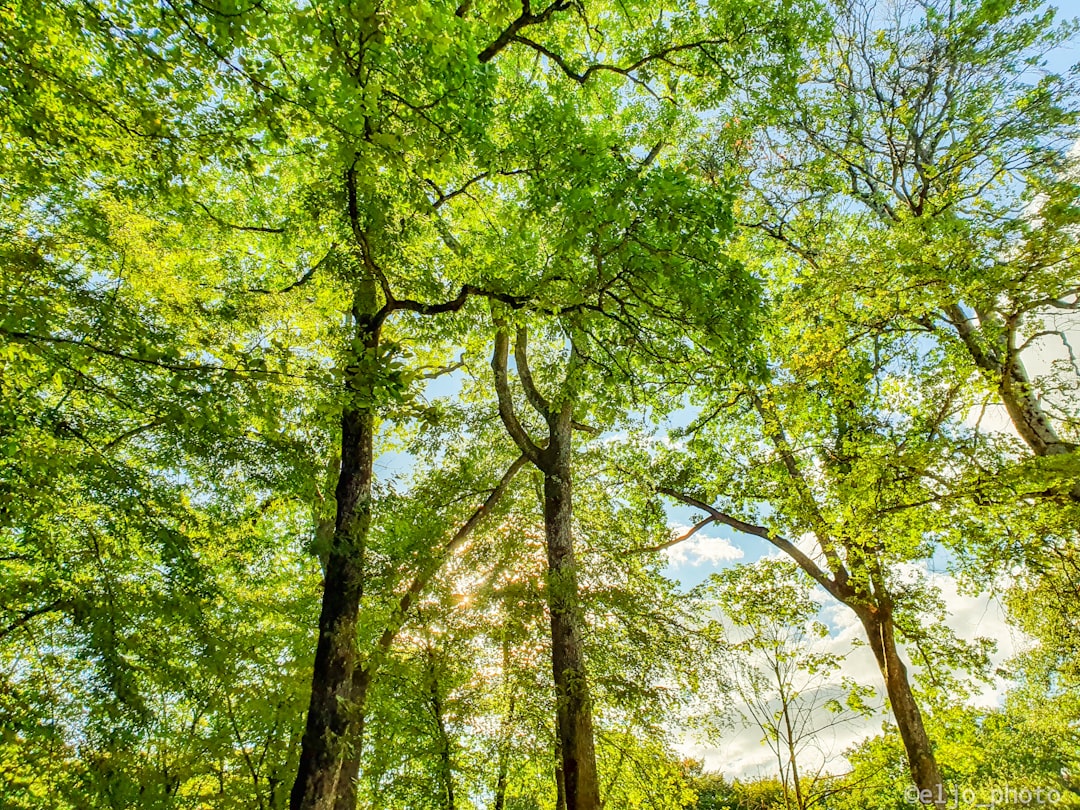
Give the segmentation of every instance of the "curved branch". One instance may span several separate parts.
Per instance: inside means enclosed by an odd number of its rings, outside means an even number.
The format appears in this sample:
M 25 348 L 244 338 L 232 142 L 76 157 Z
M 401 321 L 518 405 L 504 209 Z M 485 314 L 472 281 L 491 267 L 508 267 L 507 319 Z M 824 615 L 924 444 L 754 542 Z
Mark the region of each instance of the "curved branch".
M 280 234 L 285 233 L 285 227 L 274 227 L 251 225 L 238 225 L 227 221 L 220 218 L 213 213 L 208 206 L 198 200 L 194 200 L 193 203 L 202 210 L 213 221 L 220 226 L 229 229 L 247 232 L 255 232 L 273 234 Z
M 846 603 L 850 597 L 848 590 L 842 583 L 833 579 L 816 563 L 793 543 L 762 526 L 751 524 L 729 515 L 692 496 L 667 487 L 658 487 L 658 492 L 706 512 L 714 522 L 729 526 L 737 531 L 763 539 L 790 557 L 812 578 L 839 601 Z
M 491 44 L 478 54 L 478 61 L 482 64 L 487 63 L 511 42 L 520 30 L 529 26 L 543 23 L 555 13 L 569 9 L 572 4 L 567 0 L 557 0 L 538 14 L 532 14 L 530 0 L 522 0 L 522 13 L 503 30 Z
M 592 64 L 580 72 L 574 70 L 564 57 L 536 41 L 515 34 L 511 38 L 512 42 L 526 46 L 554 62 L 567 77 L 580 84 L 585 84 L 594 73 L 604 71 L 618 74 L 628 78 L 635 71 L 654 61 L 664 61 L 670 63 L 669 56 L 679 52 L 700 49 L 710 45 L 720 46 L 729 44 L 728 39 L 706 39 L 673 45 L 642 57 L 627 65 L 622 66 L 600 63 Z
M 550 404 L 539 391 L 535 385 L 528 362 L 527 349 L 527 328 L 523 326 L 518 328 L 515 341 L 514 353 L 518 376 L 520 380 L 528 402 L 541 416 L 550 421 L 551 417 L 551 408 Z
M 528 435 L 516 415 L 508 382 L 507 367 L 509 348 L 509 341 L 505 328 L 500 326 L 496 333 L 494 350 L 491 365 L 494 373 L 499 415 L 512 439 L 526 457 L 537 467 L 541 466 L 542 450 Z

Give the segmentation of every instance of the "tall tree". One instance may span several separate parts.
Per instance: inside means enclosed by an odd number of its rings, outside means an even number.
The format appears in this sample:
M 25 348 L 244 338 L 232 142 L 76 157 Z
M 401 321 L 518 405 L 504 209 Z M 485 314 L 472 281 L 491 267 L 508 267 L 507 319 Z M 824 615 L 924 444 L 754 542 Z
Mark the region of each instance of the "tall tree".
M 830 595 L 857 615 L 876 660 L 905 746 L 914 783 L 940 804 L 945 801 L 940 771 L 902 652 L 902 638 L 926 651 L 929 661 L 960 651 L 936 617 L 928 613 L 928 585 L 911 579 L 911 564 L 932 556 L 937 547 L 960 547 L 973 505 L 969 484 L 964 479 L 950 480 L 939 470 L 964 460 L 965 430 L 956 423 L 972 402 L 959 394 L 964 385 L 922 376 L 920 369 L 933 366 L 933 358 L 922 358 L 920 344 L 905 334 L 855 336 L 843 309 L 828 310 L 799 284 L 773 289 L 774 319 L 769 331 L 770 381 L 717 395 L 699 420 L 687 429 L 691 439 L 684 450 L 673 452 L 658 491 L 704 512 L 704 518 L 766 541 L 793 560 Z M 909 390 L 900 381 L 911 375 L 923 385 Z M 978 650 L 960 656 L 969 665 L 978 665 Z
M 886 8 L 867 2 L 834 5 L 835 31 L 827 46 L 817 51 L 798 91 L 769 113 L 769 122 L 754 134 L 738 133 L 738 151 L 752 162 L 757 193 L 741 218 L 780 245 L 814 282 L 863 304 L 858 321 L 870 330 L 890 326 L 915 330 L 948 348 L 943 374 L 977 373 L 994 394 L 1032 456 L 1052 459 L 1041 466 L 1058 471 L 1056 489 L 1080 498 L 1075 476 L 1076 425 L 1068 404 L 1080 377 L 1074 361 L 1063 366 L 1065 393 L 1032 376 L 1028 367 L 1033 351 L 1069 347 L 1068 324 L 1057 319 L 1077 310 L 1075 227 L 1078 177 L 1068 155 L 1080 132 L 1076 74 L 1048 67 L 1048 55 L 1075 35 L 1076 22 L 1056 23 L 1054 8 L 1033 0 L 1005 3 L 944 0 L 927 3 L 899 3 Z M 859 279 L 867 267 L 875 268 L 872 286 Z M 744 127 L 756 126 L 750 113 Z

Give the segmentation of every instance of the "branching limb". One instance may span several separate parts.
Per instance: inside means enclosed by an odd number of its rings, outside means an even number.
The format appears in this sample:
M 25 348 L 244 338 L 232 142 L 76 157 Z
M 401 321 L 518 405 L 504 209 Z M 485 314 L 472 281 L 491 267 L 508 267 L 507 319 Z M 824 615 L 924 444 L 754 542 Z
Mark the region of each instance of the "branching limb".
M 513 41 L 518 32 L 527 27 L 543 23 L 556 13 L 570 9 L 573 4 L 568 0 L 556 0 L 538 14 L 532 13 L 530 0 L 522 0 L 522 13 L 504 29 L 491 44 L 478 54 L 478 61 L 483 64 L 488 62 Z
M 317 262 L 304 272 L 300 278 L 279 290 L 272 290 L 261 288 L 249 288 L 246 292 L 261 294 L 284 294 L 292 291 L 308 283 L 329 258 L 337 247 L 337 243 L 333 243 L 330 247 L 326 254 Z
M 514 409 L 513 401 L 508 382 L 507 367 L 509 348 L 509 340 L 505 327 L 498 327 L 496 334 L 492 363 L 500 417 L 512 439 L 529 461 L 540 467 L 542 459 L 542 450 L 528 435 L 518 419 Z
M 660 552 L 679 544 L 689 539 L 698 533 L 702 529 L 711 524 L 717 520 L 715 516 L 709 515 L 697 523 L 687 531 L 664 542 L 657 545 L 635 549 L 631 552 L 636 554 L 645 553 Z
M 514 351 L 517 372 L 527 399 L 529 403 L 541 416 L 550 421 L 552 413 L 550 404 L 539 391 L 532 376 L 528 361 L 528 341 L 527 328 L 523 326 L 518 328 L 516 335 Z
M 810 576 L 834 597 L 843 602 L 850 598 L 847 587 L 842 583 L 835 580 L 791 541 L 762 526 L 746 522 L 720 511 L 707 503 L 685 493 L 666 487 L 658 487 L 658 492 L 701 510 L 711 517 L 713 522 L 721 523 L 742 533 L 761 538 L 789 556 Z
M 199 201 L 195 200 L 194 204 L 199 208 L 213 221 L 220 226 L 229 229 L 247 232 L 256 232 L 272 234 L 281 234 L 285 232 L 285 227 L 275 227 L 252 225 L 238 225 L 224 220 L 213 213 L 208 206 Z

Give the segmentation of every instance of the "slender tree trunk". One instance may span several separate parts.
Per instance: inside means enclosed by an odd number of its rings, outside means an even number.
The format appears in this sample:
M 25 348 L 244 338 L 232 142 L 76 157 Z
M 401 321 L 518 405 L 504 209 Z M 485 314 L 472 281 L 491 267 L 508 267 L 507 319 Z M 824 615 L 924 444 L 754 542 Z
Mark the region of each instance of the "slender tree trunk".
M 498 756 L 498 761 L 494 795 L 493 810 L 504 810 L 508 773 L 508 753 L 506 750 L 505 744 L 501 744 Z M 504 726 L 509 724 L 505 722 L 504 716 Z
M 906 753 L 913 781 L 922 794 L 931 798 L 928 804 L 944 808 L 947 798 L 941 776 L 921 714 L 911 688 L 906 668 L 900 657 L 895 638 L 895 626 L 890 614 L 874 608 L 863 608 L 857 611 L 885 682 L 886 690 Z
M 561 778 L 555 776 L 560 796 L 565 797 L 565 810 L 600 810 L 590 697 L 583 651 L 584 618 L 580 603 L 572 531 L 572 462 L 573 400 L 579 359 L 573 349 L 557 407 L 550 404 L 536 388 L 528 364 L 526 330 L 518 329 L 515 341 L 515 358 L 519 377 L 528 402 L 548 423 L 547 447 L 542 448 L 531 439 L 516 416 L 507 376 L 509 337 L 504 325 L 498 324 L 492 363 L 501 421 L 524 455 L 545 475 L 543 505 L 548 562 L 547 597 L 551 623 L 553 677 L 556 694 L 556 737 L 560 752 Z
M 549 572 L 547 590 L 551 621 L 553 673 L 556 690 L 556 717 L 567 810 L 598 810 L 600 805 L 590 697 L 583 651 L 583 618 L 579 596 L 572 530 L 571 423 L 568 407 L 551 425 L 544 481 L 544 513 Z
M 786 732 L 786 744 L 792 781 L 794 787 L 796 806 L 799 810 L 805 810 L 805 803 L 803 798 L 798 769 L 794 737 L 794 731 L 790 715 L 790 707 L 791 701 L 785 693 L 782 697 L 782 709 Z
M 509 764 L 509 741 L 512 725 L 514 719 L 515 701 L 510 673 L 510 647 L 508 630 L 504 629 L 502 643 L 502 670 L 504 695 L 507 701 L 506 711 L 501 719 L 498 746 L 498 761 L 493 806 L 493 810 L 504 810 Z
M 336 516 L 333 540 L 327 559 L 310 700 L 297 777 L 290 796 L 290 810 L 333 810 L 342 762 L 348 757 L 349 739 L 356 726 L 353 695 L 353 676 L 357 661 L 356 637 L 359 608 L 363 590 L 364 557 L 371 516 L 374 418 L 371 406 L 371 384 L 357 351 L 353 357 L 355 365 L 347 369 L 345 399 L 342 412 L 341 467 L 336 489 Z M 358 289 L 353 310 L 358 344 L 368 350 L 378 347 L 378 330 L 370 323 L 375 307 L 374 283 L 363 282 Z

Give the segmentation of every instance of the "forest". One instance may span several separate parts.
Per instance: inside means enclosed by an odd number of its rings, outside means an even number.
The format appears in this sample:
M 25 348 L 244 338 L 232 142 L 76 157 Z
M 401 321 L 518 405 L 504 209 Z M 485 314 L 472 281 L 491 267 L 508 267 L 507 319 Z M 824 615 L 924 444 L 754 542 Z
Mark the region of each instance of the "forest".
M 6 810 L 205 809 L 221 810 L 892 810 L 1080 805 L 1080 19 L 1033 0 L 0 0 L 0 806 Z

